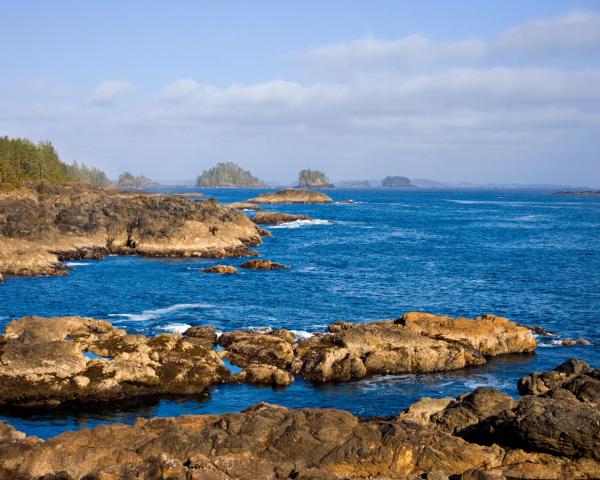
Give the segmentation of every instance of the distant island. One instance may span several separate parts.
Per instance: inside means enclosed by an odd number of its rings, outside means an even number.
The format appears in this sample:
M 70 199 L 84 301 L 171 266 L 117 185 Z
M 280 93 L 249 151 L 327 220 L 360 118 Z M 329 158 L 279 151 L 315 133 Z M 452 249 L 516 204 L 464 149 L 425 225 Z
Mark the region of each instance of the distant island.
M 555 192 L 552 194 L 557 195 L 568 195 L 587 196 L 600 196 L 600 190 L 595 191 L 593 190 L 586 190 L 584 191 L 561 191 Z
M 328 177 L 322 172 L 318 170 L 304 169 L 299 173 L 298 184 L 299 188 L 332 188 L 335 186 L 330 183 Z
M 120 187 L 137 188 L 146 187 L 144 186 L 156 185 L 153 181 L 143 175 L 135 176 L 128 171 L 123 173 L 119 176 L 118 183 Z
M 338 186 L 344 188 L 370 188 L 373 186 L 369 180 L 345 180 L 338 183 Z
M 382 187 L 391 188 L 414 188 L 414 186 L 411 182 L 409 178 L 402 176 L 387 176 L 382 182 Z
M 244 170 L 236 164 L 232 162 L 223 162 L 208 170 L 206 170 L 197 178 L 196 187 L 266 187 L 265 183 L 251 174 L 251 172 Z

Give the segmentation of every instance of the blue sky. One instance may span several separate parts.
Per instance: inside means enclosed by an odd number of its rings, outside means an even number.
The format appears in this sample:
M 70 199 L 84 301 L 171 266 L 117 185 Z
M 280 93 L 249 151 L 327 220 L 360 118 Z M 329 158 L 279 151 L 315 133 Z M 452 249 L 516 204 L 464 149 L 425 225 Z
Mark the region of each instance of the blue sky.
M 0 134 L 52 140 L 65 160 L 76 159 L 97 165 L 114 177 L 124 168 L 160 179 L 192 178 L 215 162 L 233 160 L 266 180 L 291 181 L 302 167 L 323 168 L 332 179 L 375 178 L 397 174 L 450 181 L 552 183 L 600 186 L 600 3 L 587 1 L 501 2 L 386 1 L 352 2 L 144 2 L 122 1 L 84 2 L 0 1 L 0 49 L 3 67 L 0 77 Z

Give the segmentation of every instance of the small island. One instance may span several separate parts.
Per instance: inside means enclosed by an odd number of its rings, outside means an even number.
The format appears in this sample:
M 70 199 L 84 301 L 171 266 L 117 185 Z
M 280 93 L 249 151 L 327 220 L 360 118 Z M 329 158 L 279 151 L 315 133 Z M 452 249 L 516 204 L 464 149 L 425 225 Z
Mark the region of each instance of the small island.
M 600 196 L 600 190 L 595 191 L 593 190 L 587 190 L 585 191 L 561 191 L 555 192 L 552 194 L 557 195 L 567 195 L 586 196 Z
M 148 186 L 155 185 L 153 181 L 143 175 L 134 176 L 134 175 L 127 171 L 119 175 L 118 182 L 118 186 L 126 188 L 140 188 Z
M 254 198 L 248 200 L 249 203 L 254 204 L 303 204 L 326 203 L 332 203 L 333 200 L 327 195 L 320 192 L 300 189 L 291 189 L 291 188 L 275 192 L 262 194 Z
M 229 187 L 266 187 L 265 183 L 251 174 L 251 172 L 244 170 L 236 164 L 232 162 L 219 163 L 214 167 L 203 172 L 198 178 L 196 184 L 197 187 L 216 187 L 220 188 Z
M 411 182 L 409 178 L 402 176 L 387 176 L 382 182 L 382 187 L 391 188 L 415 188 Z
M 334 188 L 334 185 L 330 183 L 328 178 L 324 173 L 318 170 L 304 169 L 299 174 L 298 184 L 299 188 Z

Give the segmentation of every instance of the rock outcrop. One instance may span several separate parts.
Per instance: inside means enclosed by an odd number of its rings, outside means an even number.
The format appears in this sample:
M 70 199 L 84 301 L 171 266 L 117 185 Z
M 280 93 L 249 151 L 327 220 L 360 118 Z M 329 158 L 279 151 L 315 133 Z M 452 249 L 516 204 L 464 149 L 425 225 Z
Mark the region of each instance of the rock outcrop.
M 258 212 L 252 218 L 255 223 L 259 225 L 279 225 L 285 223 L 301 220 L 312 220 L 312 218 L 308 216 L 300 214 L 292 214 L 272 212 Z
M 48 319 L 39 317 L 26 317 L 9 323 L 4 334 L 0 339 L 0 405 L 31 407 L 36 406 L 54 406 L 67 402 L 84 402 L 113 400 L 141 396 L 165 394 L 204 394 L 208 385 L 232 380 L 231 375 L 211 345 L 209 331 L 199 337 L 189 330 L 185 338 L 178 334 L 164 334 L 154 337 L 128 334 L 104 321 L 78 317 L 61 317 Z
M 262 333 L 251 331 L 233 331 L 221 335 L 218 340 L 219 345 L 225 348 L 227 352 L 227 357 L 232 363 L 241 367 L 245 367 L 250 364 L 255 363 L 271 365 L 283 369 L 288 370 L 294 358 L 293 342 L 281 334 L 274 333 Z
M 54 275 L 66 273 L 67 268 L 60 261 L 84 258 L 102 258 L 109 253 L 167 257 L 212 257 L 241 256 L 249 253 L 248 247 L 261 244 L 259 229 L 246 215 L 234 209 L 220 205 L 213 200 L 196 201 L 165 195 L 125 192 L 115 189 L 102 189 L 79 185 L 57 185 L 41 184 L 34 187 L 0 193 L 0 272 L 17 275 Z
M 278 270 L 287 269 L 288 267 L 280 263 L 269 260 L 262 260 L 254 259 L 243 263 L 239 266 L 242 268 L 252 270 Z
M 134 426 L 108 425 L 66 433 L 45 441 L 24 435 L 0 421 L 0 478 L 74 480 L 126 478 L 188 480 L 322 479 L 329 480 L 356 479 L 458 479 L 462 480 L 551 479 L 600 479 L 600 428 L 598 404 L 565 398 L 559 387 L 551 396 L 529 396 L 516 400 L 490 388 L 481 388 L 455 399 L 423 399 L 395 418 L 360 419 L 342 410 L 305 408 L 296 410 L 264 403 L 257 404 L 240 413 L 213 415 L 190 415 L 173 418 L 138 419 Z M 277 383 L 286 373 L 273 366 L 252 364 L 236 377 L 255 383 Z
M 225 205 L 229 206 L 227 207 L 234 208 L 240 210 L 251 210 L 256 211 L 263 210 L 263 207 L 254 203 L 246 202 L 233 202 Z
M 228 274 L 234 274 L 238 273 L 238 271 L 236 267 L 229 265 L 213 265 L 215 266 L 208 267 L 203 269 L 203 272 L 209 273 Z
M 254 198 L 248 200 L 249 203 L 258 204 L 300 204 L 323 203 L 332 203 L 332 199 L 327 195 L 316 191 L 297 189 L 285 189 L 277 192 L 262 194 Z
M 518 325 L 505 318 L 487 315 L 471 320 L 463 318 L 454 318 L 410 311 L 399 319 L 362 324 L 336 322 L 329 327 L 330 333 L 309 338 L 297 344 L 292 371 L 313 382 L 345 381 L 375 374 L 396 374 L 414 372 L 430 372 L 454 370 L 473 365 L 481 365 L 487 362 L 485 358 L 501 354 L 531 352 L 536 348 L 536 340 L 527 328 Z

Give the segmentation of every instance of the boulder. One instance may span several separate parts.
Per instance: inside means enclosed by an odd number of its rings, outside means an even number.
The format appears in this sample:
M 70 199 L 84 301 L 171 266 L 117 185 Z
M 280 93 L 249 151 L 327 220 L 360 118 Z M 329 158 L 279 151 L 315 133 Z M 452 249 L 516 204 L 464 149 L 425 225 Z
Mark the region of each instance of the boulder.
M 588 345 L 590 345 L 590 343 L 588 340 L 580 338 L 581 339 L 565 339 L 560 342 L 564 346 Z
M 552 389 L 560 387 L 564 384 L 578 376 L 589 372 L 593 369 L 584 361 L 574 359 L 570 359 L 565 362 L 550 372 L 536 372 L 521 378 L 518 382 L 518 388 L 520 395 L 538 395 L 546 393 Z
M 254 259 L 246 262 L 240 265 L 241 268 L 253 270 L 279 270 L 288 268 L 287 266 L 280 263 L 269 260 L 262 260 Z
M 251 331 L 235 331 L 222 334 L 217 341 L 227 352 L 231 362 L 242 367 L 255 363 L 271 365 L 283 369 L 289 369 L 294 357 L 294 352 L 293 347 L 287 340 L 278 335 L 267 333 L 262 333 Z
M 253 384 L 257 384 L 281 386 L 286 386 L 293 382 L 294 378 L 291 374 L 283 370 L 272 365 L 253 363 L 245 368 L 237 377 L 238 380 Z
M 184 333 L 183 331 L 183 336 L 202 340 L 201 344 L 207 349 L 211 349 L 217 345 L 218 336 L 214 328 L 207 326 L 193 326 L 188 328 Z
M 254 203 L 246 202 L 233 202 L 226 205 L 230 207 L 230 208 L 234 208 L 240 210 L 249 210 L 258 211 L 264 209 L 261 206 Z
M 323 203 L 332 203 L 333 200 L 329 196 L 317 191 L 298 189 L 292 189 L 290 188 L 275 192 L 262 194 L 254 198 L 248 200 L 248 203 L 257 204 L 300 204 Z
M 215 266 L 208 267 L 203 269 L 203 272 L 209 273 L 228 274 L 234 274 L 238 273 L 238 271 L 236 267 L 229 265 L 213 265 Z
M 305 215 L 299 214 L 292 214 L 272 212 L 259 212 L 254 215 L 253 220 L 256 224 L 261 225 L 278 225 L 295 221 L 302 220 L 312 220 L 312 218 Z

